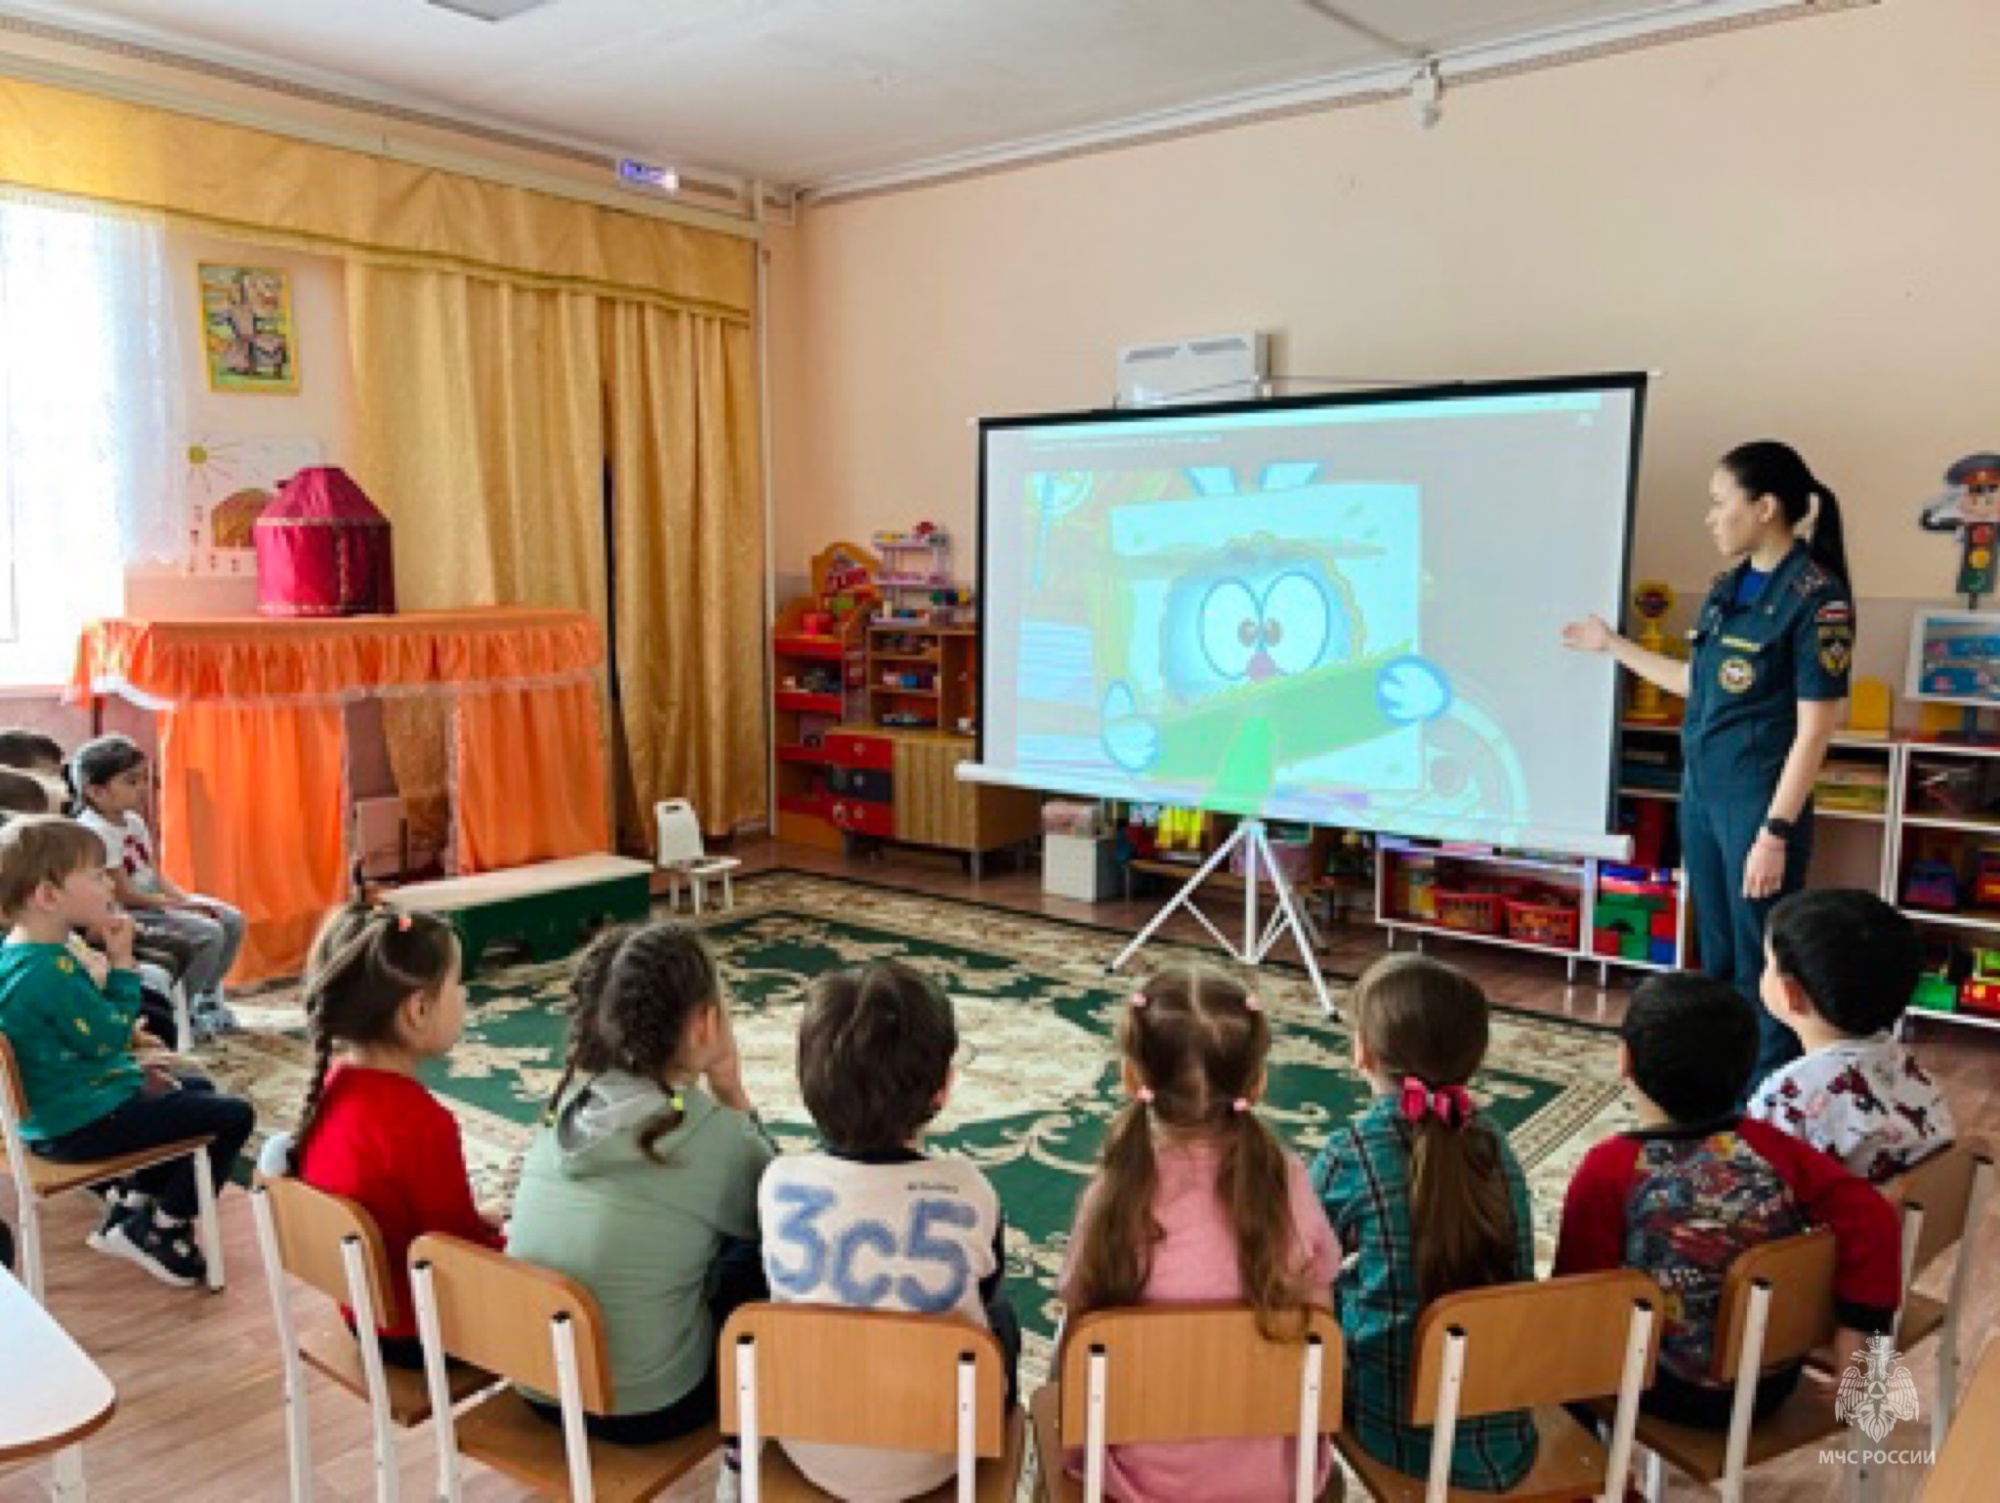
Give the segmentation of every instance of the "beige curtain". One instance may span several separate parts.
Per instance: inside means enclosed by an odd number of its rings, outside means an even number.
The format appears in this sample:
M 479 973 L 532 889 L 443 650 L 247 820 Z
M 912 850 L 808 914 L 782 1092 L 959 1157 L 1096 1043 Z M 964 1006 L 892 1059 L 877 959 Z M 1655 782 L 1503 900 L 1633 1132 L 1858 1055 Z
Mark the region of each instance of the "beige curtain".
M 479 281 L 454 273 L 349 263 L 346 277 L 355 406 L 354 450 L 347 468 L 393 522 L 398 603 L 407 610 L 496 604 L 551 605 L 605 614 L 601 373 L 596 299 L 587 295 Z
M 614 621 L 624 767 L 618 781 L 618 823 L 627 837 L 647 830 L 656 799 L 686 796 L 711 834 L 764 814 L 763 555 L 754 334 L 744 325 L 644 304 L 606 302 L 601 317 L 608 441 L 614 499 Z
M 399 604 L 411 609 L 538 603 L 590 610 L 613 629 L 618 707 L 609 739 L 620 843 L 647 849 L 653 803 L 686 796 L 713 834 L 762 815 L 765 805 L 762 639 L 763 522 L 759 478 L 754 334 L 748 325 L 646 303 L 491 283 L 448 272 L 349 263 L 347 281 L 357 414 L 351 472 L 394 522 Z M 604 520 L 608 462 L 613 518 L 608 554 Z

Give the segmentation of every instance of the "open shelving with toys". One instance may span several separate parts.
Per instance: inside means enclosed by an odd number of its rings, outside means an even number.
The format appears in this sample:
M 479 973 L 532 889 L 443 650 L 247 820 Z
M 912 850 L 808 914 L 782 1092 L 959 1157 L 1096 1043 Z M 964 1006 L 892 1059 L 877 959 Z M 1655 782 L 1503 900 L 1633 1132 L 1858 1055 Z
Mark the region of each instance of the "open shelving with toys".
M 973 755 L 978 719 L 978 636 L 972 592 L 949 582 L 949 541 L 940 530 L 921 526 L 909 534 L 877 534 L 878 554 L 849 543 L 834 544 L 813 559 L 814 593 L 784 607 L 774 625 L 774 780 L 778 837 L 836 851 L 879 840 L 959 851 L 969 857 L 976 876 L 984 853 L 1033 838 L 1039 828 L 1039 795 L 960 781 L 956 769 Z
M 1905 742 L 1892 823 L 1892 856 L 1884 896 L 1918 924 L 1925 937 L 1926 966 L 1911 1015 L 2000 1030 L 2000 744 L 1927 740 Z
M 1521 853 L 1385 836 L 1376 841 L 1376 920 L 1389 931 L 1392 947 L 1401 933 L 1413 936 L 1420 947 L 1428 935 L 1470 940 L 1563 959 L 1569 979 L 1575 980 L 1580 964 L 1596 963 L 1602 986 L 1613 966 L 1652 971 L 1679 969 L 1686 961 L 1688 916 L 1683 876 L 1677 869 L 1619 865 L 1590 859 Z

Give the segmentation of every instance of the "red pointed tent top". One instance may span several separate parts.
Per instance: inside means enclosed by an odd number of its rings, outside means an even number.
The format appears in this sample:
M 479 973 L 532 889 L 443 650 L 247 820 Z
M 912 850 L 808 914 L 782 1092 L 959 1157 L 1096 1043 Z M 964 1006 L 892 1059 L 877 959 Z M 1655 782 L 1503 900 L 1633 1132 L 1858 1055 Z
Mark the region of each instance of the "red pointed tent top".
M 319 466 L 302 469 L 283 484 L 272 504 L 264 511 L 261 521 L 339 521 L 354 526 L 388 526 L 387 519 L 345 471 L 335 466 Z

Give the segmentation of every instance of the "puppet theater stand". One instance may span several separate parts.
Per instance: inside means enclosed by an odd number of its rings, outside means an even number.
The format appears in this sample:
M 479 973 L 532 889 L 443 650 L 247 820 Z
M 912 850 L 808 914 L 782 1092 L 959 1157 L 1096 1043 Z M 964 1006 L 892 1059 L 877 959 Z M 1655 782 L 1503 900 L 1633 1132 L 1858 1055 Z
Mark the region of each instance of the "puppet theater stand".
M 605 654 L 599 625 L 584 613 L 545 609 L 497 609 L 317 620 L 98 621 L 84 629 L 71 696 L 120 695 L 160 717 L 159 836 L 164 870 L 185 889 L 223 897 L 245 911 L 247 933 L 235 981 L 296 973 L 322 916 L 348 896 L 351 865 L 346 708 L 363 699 L 430 709 L 443 744 L 449 807 L 448 855 L 460 878 L 603 853 L 610 845 L 599 683 Z

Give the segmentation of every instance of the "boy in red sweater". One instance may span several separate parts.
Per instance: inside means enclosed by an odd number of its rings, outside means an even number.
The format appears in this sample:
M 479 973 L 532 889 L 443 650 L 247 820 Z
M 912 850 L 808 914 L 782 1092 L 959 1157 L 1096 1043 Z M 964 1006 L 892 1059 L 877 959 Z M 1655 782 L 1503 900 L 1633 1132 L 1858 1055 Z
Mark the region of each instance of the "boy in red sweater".
M 1746 1248 L 1822 1226 L 1832 1228 L 1839 1252 L 1835 1290 L 1841 1329 L 1836 1363 L 1844 1363 L 1866 1335 L 1890 1332 L 1901 1292 L 1898 1224 L 1892 1208 L 1875 1190 L 1824 1154 L 1735 1109 L 1756 1062 L 1758 1025 L 1732 986 L 1689 974 L 1652 977 L 1635 992 L 1621 1031 L 1620 1068 L 1635 1101 L 1641 1126 L 1597 1145 L 1581 1163 L 1567 1191 L 1554 1270 L 1557 1276 L 1621 1267 L 1633 1267 L 1654 1276 L 1666 1295 L 1660 1366 L 1643 1408 L 1671 1422 L 1724 1430 L 1729 1425 L 1733 1389 L 1710 1376 L 1721 1291 L 1729 1264 Z M 1792 1367 L 1761 1378 L 1754 1412 L 1759 1420 L 1782 1405 L 1797 1387 L 1799 1368 Z
M 416 1078 L 420 1062 L 447 1054 L 461 1033 L 466 1012 L 458 942 L 448 923 L 429 915 L 354 903 L 336 912 L 322 930 L 309 957 L 304 1000 L 316 1064 L 292 1150 L 295 1171 L 308 1185 L 361 1203 L 376 1220 L 394 1277 L 392 1310 L 377 1311 L 382 1358 L 394 1365 L 421 1369 L 422 1355 L 407 1273 L 408 1246 L 423 1233 L 442 1232 L 500 1250 L 505 1240 L 474 1204 L 456 1121 Z

